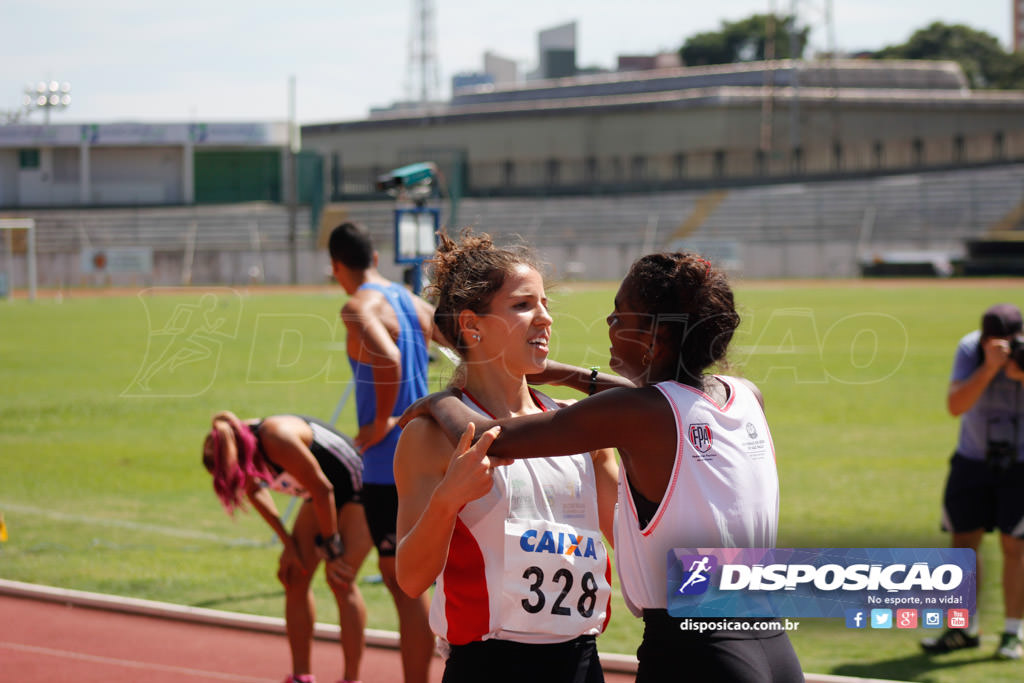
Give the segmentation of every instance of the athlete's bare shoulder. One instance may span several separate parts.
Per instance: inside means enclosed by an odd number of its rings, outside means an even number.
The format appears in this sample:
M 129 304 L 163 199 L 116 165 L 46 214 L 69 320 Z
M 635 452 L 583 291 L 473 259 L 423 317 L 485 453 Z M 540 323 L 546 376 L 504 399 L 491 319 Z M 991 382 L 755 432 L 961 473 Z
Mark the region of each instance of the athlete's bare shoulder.
M 383 293 L 373 288 L 363 288 L 358 290 L 346 301 L 341 310 L 341 317 L 347 321 L 360 321 L 364 323 L 369 319 L 375 318 L 386 320 L 394 318 L 394 314 L 390 305 Z
M 395 469 L 410 470 L 421 473 L 430 471 L 442 475 L 447 468 L 451 455 L 452 447 L 443 432 L 434 420 L 425 417 L 414 419 L 402 430 L 396 450 Z

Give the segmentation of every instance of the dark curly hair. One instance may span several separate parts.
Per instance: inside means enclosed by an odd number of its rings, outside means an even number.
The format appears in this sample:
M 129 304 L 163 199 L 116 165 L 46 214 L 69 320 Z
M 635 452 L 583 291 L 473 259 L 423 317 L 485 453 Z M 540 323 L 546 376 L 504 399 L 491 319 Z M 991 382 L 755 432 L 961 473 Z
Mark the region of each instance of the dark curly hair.
M 733 293 L 725 274 L 697 254 L 684 252 L 646 255 L 634 262 L 627 275 L 634 289 L 635 305 L 640 312 L 652 315 L 656 333 L 668 347 L 677 349 L 677 360 L 673 380 L 699 387 L 704 370 L 713 364 L 724 362 L 727 348 L 741 321 L 735 307 Z
M 432 283 L 427 289 L 427 293 L 437 297 L 434 323 L 455 346 L 460 355 L 465 355 L 466 346 L 460 334 L 458 319 L 459 312 L 467 309 L 479 314 L 487 313 L 494 296 L 504 283 L 506 275 L 520 265 L 539 268 L 526 247 L 497 247 L 487 233 L 475 234 L 468 228 L 463 230 L 457 243 L 444 233 L 439 233 L 439 245 L 433 259 L 428 262 Z

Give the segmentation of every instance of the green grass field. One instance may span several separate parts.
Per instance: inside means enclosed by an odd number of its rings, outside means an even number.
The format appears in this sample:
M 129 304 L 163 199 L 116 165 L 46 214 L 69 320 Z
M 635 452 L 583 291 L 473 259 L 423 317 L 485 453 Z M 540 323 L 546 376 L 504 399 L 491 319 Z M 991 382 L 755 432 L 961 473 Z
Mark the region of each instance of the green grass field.
M 20 300 L 0 304 L 0 502 L 11 538 L 0 546 L 0 578 L 281 617 L 284 595 L 274 577 L 277 549 L 270 543 L 271 533 L 256 514 L 224 515 L 199 462 L 201 441 L 213 411 L 227 408 L 246 418 L 288 411 L 329 418 L 349 376 L 337 314 L 344 297 L 338 289 L 296 293 L 171 290 L 137 296 Z M 945 411 L 945 392 L 956 341 L 978 323 L 982 309 L 999 300 L 1020 300 L 1021 282 L 944 281 L 737 284 L 737 301 L 745 320 L 733 347 L 731 371 L 756 381 L 764 393 L 777 454 L 782 494 L 780 547 L 945 547 L 949 538 L 938 530 L 941 491 L 958 424 Z M 1022 680 L 1024 665 L 990 660 L 1002 622 L 997 540 L 989 537 L 981 555 L 988 569 L 980 598 L 984 636 L 982 650 L 935 659 L 924 658 L 915 643 L 926 631 L 852 631 L 838 620 L 805 620 L 791 637 L 806 671 L 892 679 L 930 681 Z M 606 316 L 615 286 L 564 287 L 549 290 L 555 320 L 554 359 L 607 366 Z M 640 626 L 617 599 L 611 626 L 599 641 L 602 651 L 632 653 L 640 638 Z M 372 628 L 395 629 L 394 610 L 382 585 L 363 583 Z M 336 612 L 321 578 L 316 581 L 320 621 L 336 622 Z M 439 386 L 452 371 L 444 360 L 434 364 L 433 386 Z M 354 408 L 350 403 L 337 424 L 345 430 L 354 428 Z M 377 573 L 370 560 L 362 574 Z

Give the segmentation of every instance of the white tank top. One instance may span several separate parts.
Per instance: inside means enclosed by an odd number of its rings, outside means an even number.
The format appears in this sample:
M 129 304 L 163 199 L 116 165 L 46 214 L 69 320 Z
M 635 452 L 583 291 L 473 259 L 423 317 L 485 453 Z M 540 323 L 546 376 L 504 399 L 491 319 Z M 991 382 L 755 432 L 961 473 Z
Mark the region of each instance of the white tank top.
M 458 515 L 445 566 L 436 583 L 430 613 L 431 629 L 443 640 L 456 645 L 495 638 L 526 643 L 560 643 L 582 635 L 600 633 L 606 625 L 609 613 L 611 566 L 599 529 L 594 465 L 589 453 L 560 457 L 519 459 L 509 466 L 494 468 L 494 483 L 489 493 L 465 505 Z M 550 398 L 534 391 L 534 399 L 545 411 L 558 408 Z M 479 413 L 488 413 L 464 393 L 464 402 Z
M 779 488 L 773 443 L 763 411 L 751 388 L 732 377 L 718 377 L 730 387 L 729 400 L 721 407 L 705 393 L 674 381 L 656 384 L 673 408 L 677 433 L 677 452 L 670 482 L 662 501 L 646 528 L 641 529 L 625 471 L 621 469 L 615 519 L 616 563 L 624 599 L 630 610 L 638 617 L 645 608 L 667 608 L 667 556 L 670 549 L 682 547 L 716 548 L 720 547 L 757 548 L 776 546 L 779 499 Z

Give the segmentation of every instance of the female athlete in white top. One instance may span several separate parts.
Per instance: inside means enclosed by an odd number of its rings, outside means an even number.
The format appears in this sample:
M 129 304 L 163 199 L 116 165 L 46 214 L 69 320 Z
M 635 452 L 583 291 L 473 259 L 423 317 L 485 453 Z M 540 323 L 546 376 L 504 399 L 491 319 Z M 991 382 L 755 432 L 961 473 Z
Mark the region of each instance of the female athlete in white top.
M 784 631 L 724 629 L 700 632 L 680 629 L 680 621 L 667 615 L 666 553 L 672 547 L 769 547 L 775 544 L 779 499 L 774 453 L 757 388 L 743 380 L 710 374 L 704 370 L 723 360 L 739 319 L 726 276 L 694 253 L 647 255 L 635 262 L 616 293 L 614 310 L 608 317 L 611 366 L 622 378 L 588 375 L 583 370 L 549 366 L 547 376 L 562 374 L 560 382 L 596 394 L 557 412 L 494 421 L 481 420 L 449 392 L 427 397 L 407 411 L 406 420 L 429 409 L 453 444 L 468 422 L 478 431 L 500 427 L 500 436 L 487 448 L 491 457 L 537 457 L 616 446 L 623 466 L 615 524 L 619 576 L 628 605 L 645 623 L 644 639 L 638 651 L 638 681 L 673 681 L 685 678 L 738 681 L 803 681 L 799 662 Z
M 614 455 L 607 449 L 560 458 L 509 461 L 492 459 L 481 453 L 494 434 L 484 437 L 477 448 L 453 457 L 451 444 L 431 419 L 413 420 L 403 431 L 396 453 L 395 472 L 399 498 L 397 576 L 401 588 L 416 596 L 436 582 L 429 621 L 447 656 L 444 681 L 538 681 L 592 683 L 603 680 L 594 638 L 606 625 L 610 595 L 610 563 L 600 533 L 611 535 L 617 471 Z M 554 412 L 558 407 L 553 400 L 528 388 L 525 376 L 544 369 L 552 325 L 541 275 L 524 254 L 495 247 L 488 237 L 465 234 L 459 244 L 444 236 L 433 264 L 434 286 L 439 298 L 434 320 L 463 358 L 461 385 L 467 410 L 493 418 Z

